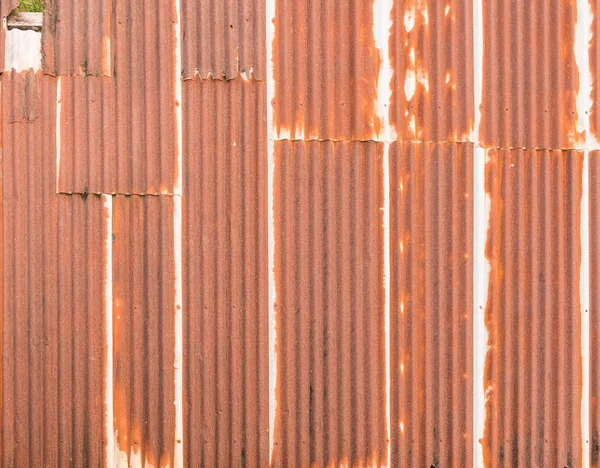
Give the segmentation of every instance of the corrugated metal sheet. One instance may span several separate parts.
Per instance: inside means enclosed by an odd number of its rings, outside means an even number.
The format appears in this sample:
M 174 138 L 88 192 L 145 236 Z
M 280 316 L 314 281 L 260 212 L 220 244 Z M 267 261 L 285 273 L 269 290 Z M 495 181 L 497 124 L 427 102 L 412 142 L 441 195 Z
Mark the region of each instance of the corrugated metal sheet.
M 593 16 L 591 23 L 591 38 L 589 38 L 589 64 L 591 75 L 592 92 L 591 95 L 592 103 L 590 111 L 590 129 L 596 140 L 600 140 L 600 86 L 597 85 L 600 74 L 600 15 L 597 13 L 600 12 L 600 0 L 589 0 L 589 6 Z
M 174 373 L 175 351 L 175 275 L 174 242 L 174 197 L 115 196 L 113 200 L 113 307 L 114 411 L 116 441 L 119 449 L 131 458 L 138 457 L 151 466 L 172 466 L 174 456 L 175 394 Z
M 277 327 L 277 411 L 275 424 L 273 466 L 323 466 L 328 465 L 379 466 L 387 460 L 385 348 L 384 317 L 382 205 L 383 201 L 382 170 L 383 145 L 376 143 L 290 142 L 275 142 L 274 190 L 276 319 Z
M 589 197 L 589 229 L 590 301 L 589 305 L 590 323 L 590 369 L 590 421 L 589 434 L 583 435 L 590 440 L 590 459 L 592 467 L 600 465 L 600 368 L 596 365 L 600 352 L 600 293 L 600 235 L 600 151 L 589 152 L 589 186 L 590 190 Z
M 184 445 L 186 466 L 269 466 L 269 357 L 268 353 L 267 184 L 265 84 L 245 81 L 202 81 L 198 79 L 185 82 L 183 87 L 184 153 L 185 194 L 183 198 L 183 255 L 184 295 Z
M 576 140 L 578 73 L 575 60 L 575 25 L 577 21 L 576 0 L 538 0 L 526 2 L 483 0 L 483 94 L 481 106 L 481 141 L 485 147 L 567 149 L 575 147 Z
M 11 11 L 19 5 L 19 0 L 0 0 L 0 19 L 4 20 L 4 18 L 8 16 Z M 3 26 L 0 30 L 0 71 L 3 71 L 5 68 L 5 63 L 4 59 L 5 53 L 5 44 L 6 30 Z
M 314 3 L 308 9 L 304 3 L 291 0 L 275 0 L 275 38 L 273 44 L 273 74 L 275 82 L 275 94 L 273 102 L 275 126 L 279 138 L 302 139 L 369 140 L 378 134 L 380 125 L 376 107 L 377 87 L 380 59 L 373 35 L 373 1 L 361 0 Z
M 44 27 L 42 31 L 42 68 L 45 74 L 68 76 L 73 75 L 100 75 L 111 76 L 111 40 L 112 4 L 111 0 L 45 0 L 46 9 L 44 13 Z M 122 21 L 121 17 L 116 21 Z
M 488 233 L 487 254 L 491 267 L 486 319 L 490 345 L 485 372 L 485 386 L 488 390 L 486 427 L 483 444 L 486 464 L 490 466 L 581 466 L 582 454 L 580 411 L 582 392 L 582 379 L 579 276 L 581 256 L 580 235 L 583 153 L 571 151 L 551 152 L 547 151 L 489 150 L 486 174 L 486 189 L 491 199 L 490 229 Z
M 198 76 L 204 79 L 234 79 L 241 73 L 245 73 L 257 80 L 265 80 L 266 49 L 265 14 L 265 1 L 241 0 L 181 0 L 182 24 L 182 74 L 185 79 L 191 79 Z
M 444 2 L 427 0 L 395 0 L 393 5 L 390 44 L 391 66 L 393 70 L 390 116 L 399 138 L 405 141 L 471 141 L 474 123 L 473 92 L 473 1 L 453 0 Z
M 473 146 L 469 144 L 435 144 L 395 143 L 390 146 L 391 286 L 391 416 L 392 466 L 412 467 L 421 466 L 472 466 L 472 350 L 473 224 Z
M 2 86 L 3 255 L 2 414 L 2 466 L 66 466 L 101 465 L 105 463 L 104 386 L 106 343 L 104 320 L 104 291 L 106 218 L 100 196 L 55 196 L 55 147 L 56 78 L 13 73 L 3 75 Z M 14 121 L 15 108 L 29 99 L 24 96 L 25 82 L 33 79 L 37 82 L 40 115 L 35 121 Z

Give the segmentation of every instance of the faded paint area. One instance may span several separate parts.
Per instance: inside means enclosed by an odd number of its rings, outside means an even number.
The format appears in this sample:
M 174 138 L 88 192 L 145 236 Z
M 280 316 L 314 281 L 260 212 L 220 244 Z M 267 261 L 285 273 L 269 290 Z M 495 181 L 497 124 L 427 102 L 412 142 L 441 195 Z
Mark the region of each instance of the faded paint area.
M 19 6 L 20 0 L 0 0 L 0 18 L 1 22 L 0 33 L 0 70 L 5 70 L 5 43 L 7 30 L 6 23 L 6 19 L 12 10 Z
M 2 232 L 3 281 L 2 286 L 2 421 L 2 466 L 77 466 L 105 464 L 104 409 L 104 365 L 106 358 L 103 304 L 96 299 L 103 296 L 105 263 L 103 234 L 106 227 L 101 197 L 79 197 L 55 196 L 55 145 L 56 79 L 38 74 L 39 116 L 35 121 L 13 120 L 13 115 L 23 113 L 12 108 L 24 101 L 16 98 L 15 90 L 34 89 L 25 87 L 30 74 L 5 73 L 2 79 L 2 171 L 3 175 Z
M 380 466 L 387 462 L 385 334 L 384 324 L 383 249 L 383 187 L 382 166 L 383 144 L 370 142 L 275 142 L 274 207 L 277 346 L 277 408 L 272 466 Z
M 111 50 L 110 46 L 112 6 L 111 0 L 46 0 L 46 9 L 44 13 L 44 26 L 42 32 L 42 65 L 45 74 L 71 76 L 76 75 L 111 76 L 110 58 Z M 121 22 L 123 18 L 116 18 Z
M 406 141 L 442 142 L 472 141 L 472 131 L 474 124 L 473 95 L 473 22 L 472 2 L 452 1 L 447 13 L 443 2 L 424 0 L 396 0 L 392 12 L 392 33 L 390 39 L 391 66 L 393 70 L 390 116 L 392 125 L 396 127 L 399 139 Z
M 183 133 L 184 150 L 183 243 L 183 275 L 185 311 L 183 315 L 184 457 L 186 466 L 269 466 L 269 386 L 268 317 L 267 159 L 265 83 L 242 81 L 205 81 L 197 79 L 184 82 Z
M 31 69 L 35 72 L 41 68 L 41 33 L 33 30 L 27 30 L 13 29 L 5 32 L 5 71 L 9 71 L 14 70 L 18 72 Z
M 381 59 L 373 36 L 373 1 L 359 0 L 316 3 L 310 7 L 292 0 L 275 0 L 275 34 L 273 42 L 273 74 L 275 88 L 273 102 L 276 139 L 307 140 L 368 140 L 379 134 L 380 122 L 377 111 L 377 85 Z
M 390 147 L 391 245 L 391 344 L 391 406 L 392 466 L 405 467 L 428 466 L 472 466 L 472 381 L 473 216 L 473 146 L 467 143 L 461 144 L 392 143 Z
M 265 62 L 265 37 L 265 2 L 250 0 L 221 0 L 211 1 L 181 0 L 182 10 L 182 32 L 183 78 L 187 80 L 196 77 L 204 79 L 230 80 L 244 74 L 252 79 L 264 81 L 266 77 Z
M 482 144 L 486 147 L 568 149 L 575 148 L 577 141 L 577 95 L 579 80 L 575 57 L 575 26 L 577 22 L 576 0 L 553 1 L 541 0 L 522 2 L 483 0 L 483 80 L 480 139 Z
M 600 141 L 600 86 L 597 84 L 600 77 L 600 0 L 589 0 L 591 7 L 589 14 L 591 20 L 591 37 L 588 36 L 589 42 L 589 65 L 591 76 L 590 75 L 591 97 L 592 103 L 590 113 L 590 128 L 591 134 L 596 141 Z
M 3 113 L 5 123 L 30 123 L 36 121 L 40 115 L 42 99 L 40 88 L 41 72 L 36 73 L 32 70 L 19 72 L 13 71 L 3 73 L 3 84 L 2 91 L 3 101 L 11 104 L 4 106 Z
M 156 467 L 172 461 L 174 456 L 175 396 L 174 372 L 175 352 L 175 282 L 173 197 L 118 196 L 113 197 L 113 366 L 115 434 L 117 450 L 127 454 L 129 461 L 137 459 Z
M 489 150 L 489 161 L 486 168 L 486 190 L 492 199 L 486 254 L 491 264 L 486 317 L 490 348 L 487 356 L 484 386 L 488 389 L 486 407 L 487 416 L 483 443 L 485 466 L 580 466 L 582 455 L 580 415 L 582 380 L 579 279 L 581 258 L 580 235 L 583 153 L 511 150 Z

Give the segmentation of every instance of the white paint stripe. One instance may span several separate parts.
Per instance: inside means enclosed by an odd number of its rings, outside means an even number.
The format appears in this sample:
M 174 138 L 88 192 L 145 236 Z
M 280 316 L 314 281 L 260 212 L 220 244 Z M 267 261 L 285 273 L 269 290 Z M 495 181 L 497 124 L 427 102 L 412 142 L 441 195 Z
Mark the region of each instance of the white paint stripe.
M 113 315 L 113 292 L 112 269 L 112 239 L 113 217 L 113 201 L 111 195 L 102 195 L 104 207 L 107 213 L 106 222 L 106 247 L 105 311 L 106 335 L 107 354 L 105 384 L 105 393 L 106 397 L 105 402 L 106 409 L 105 416 L 106 436 L 107 440 L 106 455 L 107 468 L 113 468 L 115 465 L 115 444 L 114 421 L 113 394 L 113 325 L 112 321 Z
M 62 77 L 58 75 L 57 81 L 57 85 L 56 96 L 57 100 L 56 109 L 56 156 L 56 193 L 60 192 L 59 191 L 59 181 L 61 153 L 61 106 L 62 108 L 61 99 L 61 83 Z
M 582 450 L 582 467 L 586 468 L 590 467 L 590 408 L 589 404 L 590 392 L 590 332 L 589 299 L 590 294 L 589 283 L 589 183 L 588 175 L 589 171 L 589 154 L 586 150 L 584 154 L 582 189 L 580 227 L 581 249 L 580 286 L 581 328 L 582 368 L 582 389 L 581 412 Z
M 592 104 L 592 90 L 593 82 L 589 59 L 589 46 L 592 35 L 592 27 L 593 15 L 591 7 L 588 0 L 577 0 L 577 22 L 575 26 L 575 34 L 574 51 L 576 64 L 578 68 L 579 82 L 577 97 L 577 130 L 579 134 L 585 133 L 585 139 L 579 138 L 575 146 L 578 148 L 585 148 L 589 150 L 596 149 L 600 149 L 600 145 L 590 131 L 590 112 Z
M 174 26 L 176 46 L 175 47 L 175 78 L 176 116 L 177 145 L 176 156 L 176 162 L 177 178 L 174 184 L 173 194 L 177 195 L 182 195 L 183 158 L 182 153 L 183 149 L 182 124 L 182 87 L 181 64 L 181 21 L 180 10 L 181 12 L 180 0 L 175 0 L 176 20 Z
M 175 302 L 174 306 L 175 314 L 175 407 L 176 414 L 175 423 L 175 443 L 174 468 L 183 468 L 184 464 L 183 453 L 183 384 L 182 380 L 183 354 L 183 334 L 182 317 L 183 309 L 182 298 L 183 294 L 182 261 L 182 200 L 180 196 L 174 196 L 174 251 L 175 273 Z
M 488 349 L 488 336 L 485 321 L 485 310 L 487 299 L 490 265 L 485 254 L 485 247 L 489 221 L 490 200 L 485 191 L 485 167 L 487 156 L 484 148 L 476 147 L 474 153 L 474 213 L 473 234 L 474 238 L 473 269 L 473 360 L 473 466 L 479 468 L 484 466 L 482 445 L 479 441 L 483 439 L 486 413 L 485 404 L 484 373 L 486 356 Z

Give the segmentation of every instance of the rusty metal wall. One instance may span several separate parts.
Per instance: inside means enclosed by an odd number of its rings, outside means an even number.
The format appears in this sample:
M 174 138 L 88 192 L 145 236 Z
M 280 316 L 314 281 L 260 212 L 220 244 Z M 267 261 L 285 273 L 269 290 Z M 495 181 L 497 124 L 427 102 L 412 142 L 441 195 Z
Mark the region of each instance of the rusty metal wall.
M 48 0 L 41 40 L 42 70 L 2 72 L 1 337 L 1 466 L 207 466 L 383 466 L 402 467 L 597 466 L 600 462 L 600 376 L 594 363 L 598 353 L 600 171 L 597 115 L 598 15 L 597 0 L 510 1 L 352 0 L 344 2 L 140 0 Z M 5 17 L 16 4 L 0 0 L 0 14 Z M 5 28 L 0 28 L 0 62 L 4 63 Z

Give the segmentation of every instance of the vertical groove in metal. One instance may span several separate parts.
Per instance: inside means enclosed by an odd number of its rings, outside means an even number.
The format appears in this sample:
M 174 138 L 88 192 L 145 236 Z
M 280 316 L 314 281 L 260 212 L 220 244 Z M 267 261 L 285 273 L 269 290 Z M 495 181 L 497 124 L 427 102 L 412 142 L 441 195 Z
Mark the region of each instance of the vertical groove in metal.
M 600 0 L 589 0 L 590 9 L 589 14 L 593 15 L 591 23 L 591 39 L 589 39 L 589 64 L 591 75 L 591 96 L 590 123 L 590 131 L 591 135 L 596 141 L 600 141 L 600 86 L 598 86 L 598 80 L 600 77 Z M 590 37 L 586 35 L 586 40 Z
M 486 318 L 490 348 L 486 362 L 485 385 L 490 387 L 487 402 L 487 419 L 483 444 L 485 461 L 487 466 L 576 466 L 581 463 L 581 439 L 580 412 L 581 390 L 580 314 L 579 281 L 581 256 L 580 227 L 583 153 L 573 151 L 557 151 L 489 150 L 489 161 L 486 168 L 486 189 L 491 198 L 491 213 L 486 252 L 491 268 Z
M 277 407 L 273 466 L 341 465 L 379 465 L 387 459 L 383 272 L 382 265 L 382 144 L 353 142 L 275 142 L 274 200 L 275 204 L 275 276 L 278 297 L 276 306 L 278 371 L 277 382 Z
M 183 267 L 185 311 L 184 318 L 184 460 L 188 466 L 267 466 L 269 462 L 268 338 L 267 295 L 267 179 L 266 140 L 265 83 L 238 80 L 228 81 L 186 80 L 183 85 L 184 101 L 183 116 L 184 128 Z
M 10 73 L 2 78 L 3 270 L 2 455 L 2 464 L 8 466 L 63 466 L 105 463 L 104 412 L 104 364 L 106 360 L 106 339 L 102 332 L 105 328 L 102 303 L 96 300 L 103 295 L 105 278 L 103 233 L 106 229 L 101 198 L 97 196 L 55 196 L 55 156 L 56 78 L 40 75 Z M 30 100 L 37 101 L 40 111 L 34 120 L 28 121 L 21 107 Z M 33 80 L 37 83 L 35 87 L 25 86 Z
M 392 465 L 401 467 L 422 466 L 472 466 L 472 343 L 473 227 L 473 146 L 469 144 L 453 144 L 392 143 L 390 150 L 391 184 L 392 318 L 391 328 L 392 356 Z

